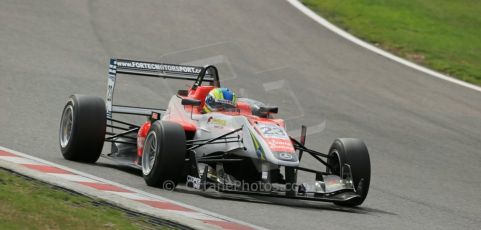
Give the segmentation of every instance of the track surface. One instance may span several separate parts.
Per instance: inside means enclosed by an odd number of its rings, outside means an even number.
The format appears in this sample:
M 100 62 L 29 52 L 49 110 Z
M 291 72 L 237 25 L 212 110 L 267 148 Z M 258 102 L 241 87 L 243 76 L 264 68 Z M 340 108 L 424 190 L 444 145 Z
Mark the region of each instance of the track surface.
M 108 179 L 261 226 L 274 229 L 351 229 L 361 226 L 366 229 L 479 229 L 481 208 L 481 93 L 428 76 L 395 63 L 352 44 L 324 29 L 284 1 L 10 1 L 0 1 L 0 145 L 27 153 Z M 223 83 L 244 95 L 279 105 L 282 116 L 288 118 L 288 127 L 295 130 L 303 123 L 313 127 L 314 133 L 308 136 L 308 145 L 326 151 L 335 137 L 362 137 L 370 149 L 372 165 L 372 186 L 366 202 L 357 209 L 342 208 L 329 204 L 317 204 L 268 199 L 261 202 L 251 202 L 213 199 L 181 192 L 169 192 L 147 187 L 137 174 L 109 166 L 111 162 L 104 160 L 94 166 L 63 161 L 57 143 L 57 131 L 62 108 L 68 95 L 78 93 L 105 96 L 107 61 L 110 56 L 168 62 L 201 63 L 221 61 L 221 71 L 227 78 Z M 149 82 L 135 80 L 125 84 L 124 104 L 138 104 L 147 96 L 158 97 L 157 103 L 165 104 L 171 85 L 152 86 Z M 315 167 L 317 163 L 305 161 L 303 165 Z

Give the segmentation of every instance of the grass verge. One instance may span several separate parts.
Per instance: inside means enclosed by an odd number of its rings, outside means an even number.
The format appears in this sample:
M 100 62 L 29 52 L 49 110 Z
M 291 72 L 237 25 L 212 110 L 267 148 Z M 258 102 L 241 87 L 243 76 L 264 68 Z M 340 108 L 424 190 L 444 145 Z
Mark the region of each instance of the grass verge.
M 137 214 L 127 212 L 104 202 L 81 195 L 28 178 L 0 169 L 0 229 L 92 229 L 169 229 L 167 227 L 155 222 L 153 218 Z
M 471 83 L 481 85 L 481 5 L 478 0 L 388 0 L 301 0 L 302 3 L 317 12 L 328 20 L 356 36 L 404 58 Z

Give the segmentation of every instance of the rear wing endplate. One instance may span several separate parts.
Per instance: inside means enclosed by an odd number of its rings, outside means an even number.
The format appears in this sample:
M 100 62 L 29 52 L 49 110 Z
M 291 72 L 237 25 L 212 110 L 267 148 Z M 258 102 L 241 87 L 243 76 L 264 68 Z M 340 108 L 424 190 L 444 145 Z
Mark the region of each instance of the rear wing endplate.
M 184 65 L 160 63 L 120 59 L 110 59 L 108 80 L 107 87 L 106 104 L 107 118 L 112 118 L 112 113 L 118 113 L 150 116 L 154 112 L 162 114 L 166 110 L 162 109 L 146 108 L 130 106 L 118 105 L 113 105 L 113 97 L 117 75 L 118 74 L 134 75 L 139 76 L 163 78 L 164 79 L 173 79 L 195 81 L 191 89 L 194 89 L 206 82 L 213 86 L 220 87 L 218 72 L 216 67 L 211 65 L 205 66 L 204 67 Z

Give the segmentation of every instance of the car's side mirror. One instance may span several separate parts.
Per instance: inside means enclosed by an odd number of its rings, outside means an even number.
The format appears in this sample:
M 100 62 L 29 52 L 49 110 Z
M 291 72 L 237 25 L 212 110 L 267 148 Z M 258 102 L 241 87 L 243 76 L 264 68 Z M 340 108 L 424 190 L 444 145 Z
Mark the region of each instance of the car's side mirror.
M 262 114 L 277 114 L 278 112 L 278 107 L 276 106 L 260 106 L 259 108 L 259 112 Z
M 201 101 L 196 99 L 190 98 L 183 98 L 181 102 L 182 105 L 200 106 L 201 105 Z

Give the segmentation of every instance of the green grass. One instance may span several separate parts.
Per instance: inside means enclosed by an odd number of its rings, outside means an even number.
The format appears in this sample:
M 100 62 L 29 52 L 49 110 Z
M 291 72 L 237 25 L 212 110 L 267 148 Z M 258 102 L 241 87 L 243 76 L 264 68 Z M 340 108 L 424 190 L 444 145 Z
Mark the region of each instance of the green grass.
M 477 0 L 302 0 L 303 3 L 333 23 L 364 40 L 377 45 L 384 49 L 415 62 L 471 83 L 481 85 L 481 2 Z
M 49 185 L 44 183 L 29 179 L 7 171 L 0 169 L 0 229 L 74 229 L 166 229 L 166 227 L 149 222 L 150 218 L 145 216 L 128 214 L 118 208 L 108 205 L 104 202 L 66 191 Z

